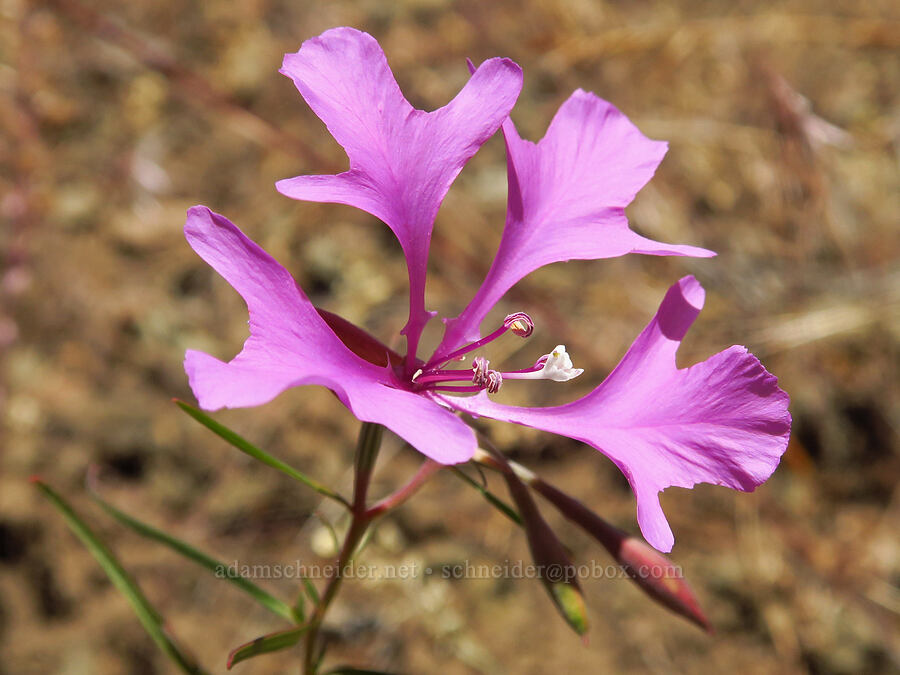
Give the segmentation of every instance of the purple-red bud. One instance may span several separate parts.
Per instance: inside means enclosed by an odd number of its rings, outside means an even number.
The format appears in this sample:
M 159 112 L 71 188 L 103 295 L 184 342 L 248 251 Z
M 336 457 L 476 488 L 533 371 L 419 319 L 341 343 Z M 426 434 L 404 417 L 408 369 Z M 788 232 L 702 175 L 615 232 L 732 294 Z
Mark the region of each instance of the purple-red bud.
M 557 608 L 568 623 L 579 635 L 584 635 L 588 628 L 588 623 L 584 599 L 578 582 L 576 568 L 564 546 L 541 515 L 526 486 L 511 469 L 503 472 L 510 494 L 518 509 L 533 558 L 539 572 L 539 576 Z M 506 462 L 501 456 L 495 456 L 498 463 Z
M 579 501 L 534 476 L 529 482 L 530 486 L 541 494 L 549 501 L 567 518 L 580 526 L 603 545 L 637 585 L 652 598 L 674 612 L 686 618 L 711 634 L 714 630 L 703 612 L 696 597 L 683 576 L 681 567 L 674 564 L 665 556 L 643 541 L 609 524 Z

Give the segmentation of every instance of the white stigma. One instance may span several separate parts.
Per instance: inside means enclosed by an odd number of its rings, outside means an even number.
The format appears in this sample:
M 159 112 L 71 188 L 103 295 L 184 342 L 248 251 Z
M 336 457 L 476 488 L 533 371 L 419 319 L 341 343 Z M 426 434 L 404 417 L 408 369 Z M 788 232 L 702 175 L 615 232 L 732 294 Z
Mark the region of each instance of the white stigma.
M 563 382 L 573 379 L 583 373 L 583 369 L 573 367 L 572 361 L 564 345 L 558 345 L 551 353 L 541 357 L 538 361 L 545 359 L 542 369 L 534 372 L 511 375 L 506 373 L 507 379 L 542 379 Z
M 572 360 L 568 354 L 564 345 L 558 345 L 548 356 L 540 373 L 543 379 L 548 379 L 559 382 L 564 382 L 575 378 L 583 373 L 583 369 L 574 368 Z

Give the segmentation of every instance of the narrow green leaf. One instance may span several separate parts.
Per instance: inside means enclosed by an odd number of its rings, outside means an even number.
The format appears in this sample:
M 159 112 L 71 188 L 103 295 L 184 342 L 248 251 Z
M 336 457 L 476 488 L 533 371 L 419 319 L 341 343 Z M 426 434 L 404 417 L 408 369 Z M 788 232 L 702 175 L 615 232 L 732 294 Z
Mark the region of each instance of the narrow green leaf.
M 319 604 L 320 598 L 318 591 L 315 586 L 309 578 L 303 577 L 302 580 L 303 585 L 306 592 L 311 601 L 315 604 Z
M 33 478 L 32 482 L 61 514 L 72 531 L 93 555 L 115 586 L 128 600 L 145 629 L 163 652 L 185 673 L 205 675 L 205 671 L 195 661 L 178 646 L 163 624 L 163 620 L 112 553 L 63 498 L 51 488 L 39 479 Z
M 91 494 L 95 501 L 111 516 L 140 535 L 161 543 L 178 553 L 214 573 L 217 578 L 226 580 L 250 595 L 262 605 L 274 613 L 292 623 L 302 623 L 302 615 L 298 617 L 291 607 L 281 600 L 275 597 L 249 580 L 237 574 L 225 564 L 188 544 L 127 514 L 103 499 L 93 490 Z
M 282 461 L 261 450 L 239 435 L 213 419 L 200 410 L 178 399 L 174 399 L 175 403 L 185 412 L 239 450 L 265 464 L 280 471 L 293 478 L 303 483 L 317 492 L 340 503 L 349 510 L 351 507 L 347 500 L 317 481 L 309 477 Z
M 295 602 L 292 608 L 292 613 L 296 618 L 298 623 L 302 623 L 305 622 L 305 596 L 303 591 L 300 591 L 297 595 Z
M 261 654 L 282 650 L 296 645 L 305 632 L 309 629 L 311 625 L 306 625 L 264 635 L 234 649 L 229 655 L 226 668 L 231 669 L 235 664 Z
M 495 495 L 485 487 L 456 467 L 450 466 L 451 471 L 464 481 L 479 491 L 486 500 L 506 515 L 510 520 L 519 525 L 523 525 L 523 521 L 517 512 L 500 498 Z

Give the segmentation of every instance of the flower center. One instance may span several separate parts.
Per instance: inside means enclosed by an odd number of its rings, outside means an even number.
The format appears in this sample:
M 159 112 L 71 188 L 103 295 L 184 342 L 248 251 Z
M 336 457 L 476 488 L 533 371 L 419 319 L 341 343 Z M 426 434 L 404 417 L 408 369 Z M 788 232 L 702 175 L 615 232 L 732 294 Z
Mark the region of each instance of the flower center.
M 446 369 L 442 367 L 451 361 L 461 361 L 469 353 L 497 339 L 508 331 L 525 339 L 534 332 L 534 322 L 527 314 L 519 312 L 507 316 L 501 326 L 489 335 L 439 358 L 430 360 L 412 376 L 412 383 L 418 390 L 432 390 L 448 392 L 474 392 L 485 390 L 490 394 L 498 392 L 505 380 L 520 379 L 546 379 L 562 382 L 575 378 L 584 370 L 575 368 L 563 344 L 559 345 L 549 354 L 543 355 L 529 368 L 511 371 L 491 370 L 489 361 L 481 356 L 475 356 L 470 369 Z

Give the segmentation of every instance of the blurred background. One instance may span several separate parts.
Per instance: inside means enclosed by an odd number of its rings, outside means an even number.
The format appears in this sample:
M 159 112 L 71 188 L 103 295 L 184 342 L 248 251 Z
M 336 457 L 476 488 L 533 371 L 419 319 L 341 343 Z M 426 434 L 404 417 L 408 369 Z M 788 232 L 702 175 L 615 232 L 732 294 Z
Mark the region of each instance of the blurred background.
M 628 211 L 635 230 L 659 240 L 704 246 L 720 253 L 712 260 L 642 257 L 552 265 L 517 285 L 497 312 L 528 311 L 539 325 L 530 341 L 500 341 L 490 357 L 520 367 L 563 342 L 586 374 L 566 387 L 520 387 L 506 396 L 529 403 L 561 403 L 601 382 L 654 312 L 668 285 L 694 273 L 707 289 L 707 304 L 678 355 L 685 366 L 736 343 L 749 346 L 791 396 L 795 432 L 776 476 L 752 495 L 709 486 L 665 492 L 662 500 L 676 535 L 674 554 L 718 631 L 711 637 L 659 608 L 623 579 L 585 580 L 592 627 L 586 645 L 566 628 L 538 583 L 505 579 L 350 582 L 329 615 L 333 660 L 407 673 L 740 672 L 881 673 L 900 668 L 900 548 L 898 342 L 900 331 L 900 10 L 895 2 L 596 2 L 589 0 L 496 0 L 109 2 L 1 0 L 0 13 L 0 352 L 0 673 L 171 673 L 118 591 L 26 479 L 37 473 L 71 499 L 112 546 L 178 635 L 213 672 L 222 672 L 229 649 L 283 625 L 225 583 L 112 522 L 84 495 L 86 468 L 99 465 L 102 490 L 111 501 L 230 563 L 323 563 L 329 557 L 328 510 L 304 487 L 246 458 L 181 413 L 170 398 L 192 399 L 180 364 L 187 347 L 231 358 L 246 337 L 246 311 L 240 298 L 188 249 L 181 232 L 186 207 L 200 202 L 226 215 L 290 269 L 312 298 L 391 343 L 406 319 L 406 274 L 399 248 L 386 226 L 348 207 L 297 203 L 274 192 L 277 178 L 343 170 L 347 158 L 287 79 L 277 74 L 283 55 L 333 25 L 351 25 L 372 33 L 381 43 L 403 91 L 416 107 L 433 109 L 446 103 L 468 79 L 464 58 L 511 57 L 524 68 L 525 84 L 513 117 L 524 137 L 540 139 L 559 104 L 579 86 L 617 104 L 648 136 L 670 141 L 668 158 Z M 441 473 L 378 530 L 363 559 L 369 564 L 527 561 L 522 534 L 459 479 Z M 459 176 L 439 215 L 432 249 L 428 305 L 451 317 L 476 291 L 499 240 L 505 209 L 506 176 L 502 140 L 493 138 Z M 357 423 L 327 391 L 304 387 L 260 408 L 215 416 L 261 446 L 329 485 L 346 489 Z M 628 531 L 636 532 L 633 496 L 612 464 L 590 448 L 547 434 L 484 422 L 493 442 Z M 388 438 L 373 491 L 384 495 L 416 470 L 417 454 Z M 547 510 L 579 562 L 610 562 L 603 550 Z M 298 650 L 240 664 L 235 673 L 294 672 Z M 291 599 L 297 582 L 262 583 Z

